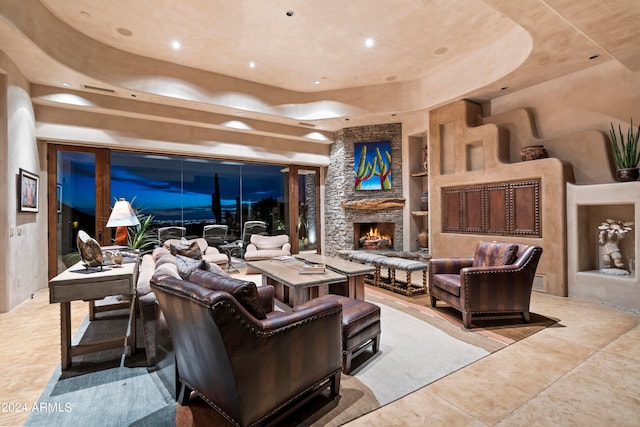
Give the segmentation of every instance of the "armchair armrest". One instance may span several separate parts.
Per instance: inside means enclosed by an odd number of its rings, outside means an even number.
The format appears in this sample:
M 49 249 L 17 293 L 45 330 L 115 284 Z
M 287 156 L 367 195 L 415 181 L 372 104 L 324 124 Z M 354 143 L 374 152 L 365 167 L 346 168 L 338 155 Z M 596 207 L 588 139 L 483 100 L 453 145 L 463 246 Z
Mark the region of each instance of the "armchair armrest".
M 460 272 L 460 299 L 467 310 L 478 311 L 493 309 L 501 306 L 512 307 L 516 309 L 528 309 L 535 269 L 527 270 L 519 266 L 513 264 L 509 265 L 486 267 L 475 267 L 463 268 Z
M 256 251 L 258 250 L 256 246 L 254 244 L 250 243 L 246 246 L 245 254 L 247 252 L 251 252 Z
M 282 246 L 282 250 L 290 253 L 291 248 L 291 244 L 290 243 L 286 243 Z
M 206 250 L 203 253 L 203 255 L 211 255 L 220 254 L 219 250 L 216 247 L 212 246 L 208 246 Z
M 449 258 L 433 259 L 429 260 L 429 274 L 459 274 L 461 270 L 466 267 L 471 267 L 473 263 L 473 257 L 468 257 L 466 258 Z

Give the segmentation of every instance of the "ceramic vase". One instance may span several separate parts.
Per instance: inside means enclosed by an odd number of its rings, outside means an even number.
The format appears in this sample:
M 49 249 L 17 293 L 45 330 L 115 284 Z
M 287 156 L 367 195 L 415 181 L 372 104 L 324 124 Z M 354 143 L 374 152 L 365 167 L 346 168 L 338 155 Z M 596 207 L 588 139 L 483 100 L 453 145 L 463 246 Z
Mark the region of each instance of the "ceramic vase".
M 532 145 L 528 146 L 522 147 L 520 154 L 521 161 L 527 161 L 540 159 L 549 157 L 548 153 L 543 145 Z
M 418 241 L 421 248 L 427 248 L 428 246 L 428 233 L 426 230 L 422 230 L 418 235 Z
M 622 169 L 618 169 L 616 173 L 618 181 L 624 182 L 637 181 L 640 175 L 640 171 L 639 168 L 624 168 Z

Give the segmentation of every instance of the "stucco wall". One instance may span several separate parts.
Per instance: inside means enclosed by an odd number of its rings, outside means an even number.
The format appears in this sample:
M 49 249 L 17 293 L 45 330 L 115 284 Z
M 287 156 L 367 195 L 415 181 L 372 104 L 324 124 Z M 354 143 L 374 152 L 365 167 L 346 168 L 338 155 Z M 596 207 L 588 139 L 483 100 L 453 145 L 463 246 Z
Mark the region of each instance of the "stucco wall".
M 47 201 L 46 192 L 47 184 L 44 161 L 39 154 L 38 145 L 35 135 L 35 118 L 29 92 L 29 84 L 9 59 L 0 51 L 0 72 L 4 73 L 1 80 L 2 133 L 0 139 L 3 177 L 0 181 L 0 194 L 4 202 L 0 229 L 0 244 L 3 248 L 3 255 L 0 260 L 0 312 L 9 311 L 37 291 L 47 286 L 47 234 L 46 211 Z M 17 184 L 20 167 L 40 176 L 38 199 L 39 213 L 18 212 Z
M 493 123 L 483 124 L 480 105 L 465 101 L 459 101 L 431 111 L 429 136 L 429 180 L 431 255 L 435 258 L 465 256 L 472 256 L 478 241 L 486 240 L 510 241 L 541 246 L 544 251 L 537 270 L 540 280 L 535 285 L 538 290 L 561 296 L 567 296 L 565 182 L 573 180 L 571 168 L 556 157 L 526 162 L 511 163 L 510 156 L 508 133 Z M 498 183 L 506 181 L 525 180 L 541 179 L 541 237 L 513 236 L 444 232 L 442 220 L 442 187 Z

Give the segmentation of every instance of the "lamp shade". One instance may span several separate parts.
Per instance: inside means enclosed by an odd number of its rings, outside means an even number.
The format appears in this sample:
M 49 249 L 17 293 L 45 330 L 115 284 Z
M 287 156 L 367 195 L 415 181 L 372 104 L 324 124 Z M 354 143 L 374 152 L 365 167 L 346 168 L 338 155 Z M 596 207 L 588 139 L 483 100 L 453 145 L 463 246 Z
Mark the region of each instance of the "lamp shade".
M 106 225 L 107 227 L 111 227 L 130 226 L 139 225 L 140 223 L 130 203 L 123 198 L 122 198 L 116 202 L 113 208 L 110 216 Z

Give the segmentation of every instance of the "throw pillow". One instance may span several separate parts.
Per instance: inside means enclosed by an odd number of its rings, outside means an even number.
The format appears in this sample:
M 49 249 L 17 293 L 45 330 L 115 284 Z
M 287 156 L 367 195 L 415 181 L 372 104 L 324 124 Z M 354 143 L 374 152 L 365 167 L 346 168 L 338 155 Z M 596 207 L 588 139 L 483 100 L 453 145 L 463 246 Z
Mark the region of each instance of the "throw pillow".
M 199 269 L 202 270 L 209 270 L 209 263 L 201 259 L 197 260 L 187 257 L 180 255 L 176 255 L 176 265 L 178 273 L 183 280 L 188 280 L 193 272 Z
M 516 244 L 512 244 L 492 241 L 494 242 L 480 242 L 476 250 L 473 263 L 473 267 L 481 267 L 500 266 L 512 264 L 516 260 L 518 247 Z
M 200 247 L 198 243 L 194 241 L 190 245 L 185 247 L 181 247 L 173 245 L 170 246 L 170 251 L 172 255 L 179 255 L 187 257 L 198 260 L 202 259 L 202 253 Z
M 206 272 L 200 271 L 195 271 L 192 275 L 189 280 L 193 282 L 215 291 L 222 291 L 227 292 L 233 296 L 251 315 L 260 320 L 265 319 L 266 315 L 263 311 L 260 302 L 260 297 L 258 293 L 256 284 L 252 282 L 240 280 L 227 275 L 223 275 L 210 271 Z

